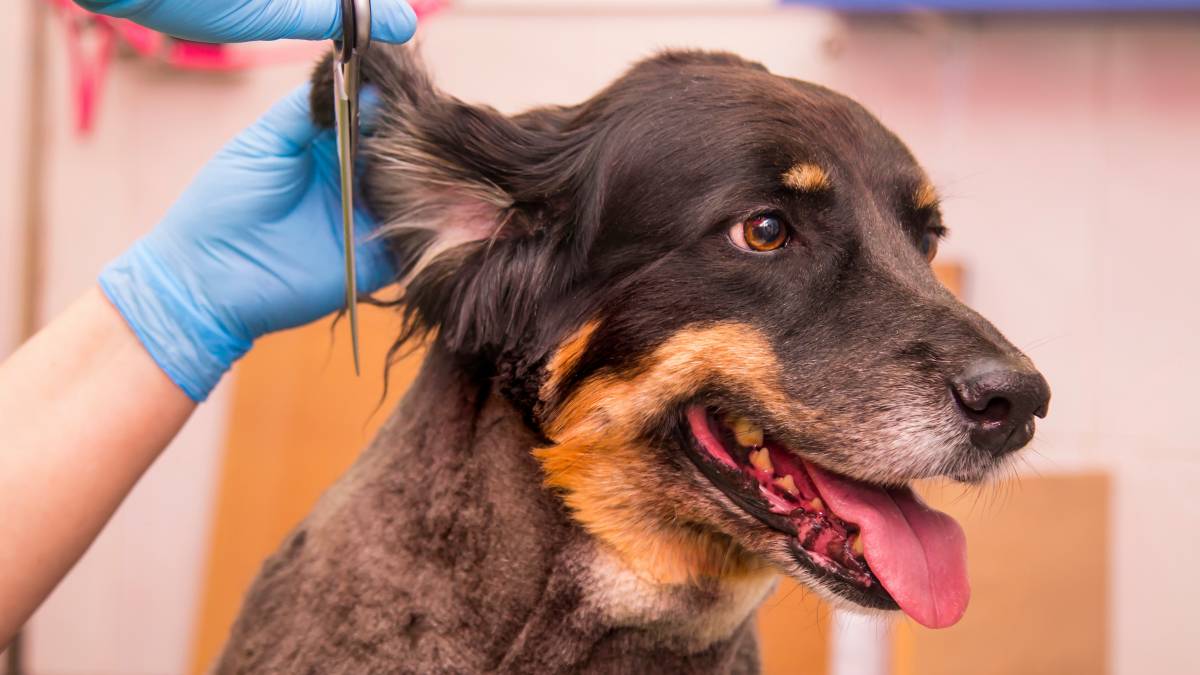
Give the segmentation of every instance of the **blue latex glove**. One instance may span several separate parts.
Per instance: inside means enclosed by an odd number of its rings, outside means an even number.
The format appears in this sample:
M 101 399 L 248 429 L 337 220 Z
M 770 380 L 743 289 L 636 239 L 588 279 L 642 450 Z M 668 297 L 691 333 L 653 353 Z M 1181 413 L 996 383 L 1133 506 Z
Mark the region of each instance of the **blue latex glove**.
M 75 0 L 78 5 L 92 12 L 129 19 L 152 29 L 189 40 L 205 42 L 239 42 L 288 38 L 305 39 L 331 39 L 341 34 L 340 0 Z M 401 43 L 411 39 L 416 27 L 416 15 L 404 0 L 372 0 L 372 38 L 387 42 Z
M 335 132 L 316 128 L 309 117 L 309 85 L 299 87 L 233 140 L 208 163 L 155 229 L 103 270 L 99 280 L 102 288 L 157 363 L 193 400 L 203 401 L 224 373 L 262 334 L 310 322 L 343 307 L 345 289 L 340 198 Z M 395 271 L 382 241 L 367 238 L 376 225 L 368 213 L 358 211 L 358 288 L 367 294 L 392 281 Z M 362 96 L 364 124 L 377 104 L 370 88 Z

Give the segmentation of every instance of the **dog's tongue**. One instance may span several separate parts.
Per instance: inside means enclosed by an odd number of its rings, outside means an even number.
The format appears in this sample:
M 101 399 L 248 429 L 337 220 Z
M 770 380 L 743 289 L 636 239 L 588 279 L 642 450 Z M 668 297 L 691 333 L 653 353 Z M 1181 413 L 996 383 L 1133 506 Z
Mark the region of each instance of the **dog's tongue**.
M 808 471 L 827 505 L 841 519 L 859 526 L 863 540 L 864 556 L 875 575 L 904 612 L 922 625 L 932 628 L 942 628 L 955 624 L 962 616 L 968 603 L 970 592 L 966 569 L 966 546 L 962 530 L 953 518 L 929 507 L 909 489 L 883 489 L 828 472 L 806 462 Z

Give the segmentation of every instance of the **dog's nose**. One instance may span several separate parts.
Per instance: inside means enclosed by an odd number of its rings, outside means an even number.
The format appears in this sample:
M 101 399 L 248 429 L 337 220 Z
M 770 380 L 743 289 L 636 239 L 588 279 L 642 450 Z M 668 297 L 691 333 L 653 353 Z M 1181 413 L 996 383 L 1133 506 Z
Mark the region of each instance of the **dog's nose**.
M 1033 416 L 1046 417 L 1050 397 L 1049 385 L 1041 374 L 1022 363 L 994 358 L 975 360 L 950 384 L 961 412 L 971 426 L 971 440 L 977 446 L 998 457 L 1024 446 L 1033 435 Z

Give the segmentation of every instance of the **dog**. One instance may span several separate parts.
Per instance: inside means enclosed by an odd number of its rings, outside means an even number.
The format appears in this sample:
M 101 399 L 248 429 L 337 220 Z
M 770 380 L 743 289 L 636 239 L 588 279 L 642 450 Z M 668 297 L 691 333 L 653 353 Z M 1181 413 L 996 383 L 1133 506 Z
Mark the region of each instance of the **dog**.
M 968 483 L 983 482 L 1028 442 L 1049 404 L 1050 388 L 1028 358 L 936 281 L 929 267 L 944 233 L 936 191 L 905 145 L 860 105 L 826 88 L 772 74 L 760 65 L 726 53 L 672 50 L 642 61 L 589 101 L 509 116 L 452 98 L 435 88 L 409 48 L 376 47 L 365 56 L 364 77 L 381 98 L 381 109 L 363 142 L 364 195 L 398 264 L 404 330 L 396 345 L 428 344 L 420 376 L 369 448 L 264 565 L 215 670 L 220 673 L 753 673 L 759 669 L 752 614 L 783 573 L 841 607 L 902 611 L 926 627 L 946 627 L 961 618 L 969 598 L 962 531 L 951 518 L 925 506 L 908 485 L 917 479 L 941 476 Z M 316 69 L 312 103 L 317 124 L 332 123 L 327 62 Z

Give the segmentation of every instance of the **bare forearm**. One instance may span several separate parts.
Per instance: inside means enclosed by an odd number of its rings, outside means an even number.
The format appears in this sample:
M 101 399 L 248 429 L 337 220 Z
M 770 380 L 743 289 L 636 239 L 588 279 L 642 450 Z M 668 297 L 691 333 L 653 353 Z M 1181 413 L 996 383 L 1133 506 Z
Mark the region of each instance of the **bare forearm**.
M 131 488 L 189 417 L 195 405 L 158 367 L 123 320 L 98 290 L 92 289 L 0 366 L 0 571 L 0 646 L 6 642 L 82 555 Z

